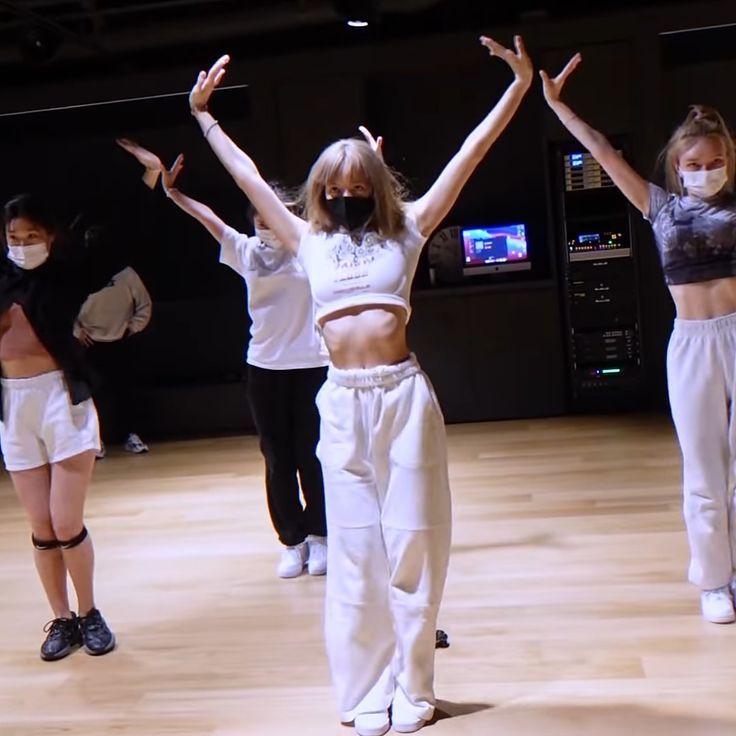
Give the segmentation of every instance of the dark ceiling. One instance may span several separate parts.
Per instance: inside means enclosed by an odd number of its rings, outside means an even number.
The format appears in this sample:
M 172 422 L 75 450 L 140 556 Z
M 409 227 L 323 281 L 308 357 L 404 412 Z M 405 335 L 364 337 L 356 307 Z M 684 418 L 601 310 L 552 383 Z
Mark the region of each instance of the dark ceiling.
M 273 54 L 281 49 L 292 50 L 339 45 L 447 31 L 472 30 L 541 18 L 563 18 L 604 13 L 616 9 L 677 4 L 677 0 L 599 0 L 586 4 L 554 0 L 327 0 L 0 0 L 0 72 L 12 71 L 32 76 L 43 68 L 45 74 L 123 60 L 161 59 L 186 50 L 220 49 L 225 41 L 239 39 L 239 56 Z M 373 21 L 367 29 L 348 28 L 344 22 L 348 16 L 369 16 Z

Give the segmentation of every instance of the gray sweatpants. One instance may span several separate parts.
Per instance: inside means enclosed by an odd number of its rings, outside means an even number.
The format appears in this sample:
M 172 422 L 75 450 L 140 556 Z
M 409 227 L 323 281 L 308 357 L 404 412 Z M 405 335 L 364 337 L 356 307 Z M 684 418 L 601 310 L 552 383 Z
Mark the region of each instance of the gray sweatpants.
M 704 591 L 728 585 L 732 577 L 736 560 L 736 508 L 734 504 L 734 462 L 736 458 L 736 414 L 734 404 L 736 397 L 736 313 L 708 320 L 675 320 L 667 356 L 668 387 L 672 414 L 683 458 L 684 514 L 691 554 L 688 579 Z

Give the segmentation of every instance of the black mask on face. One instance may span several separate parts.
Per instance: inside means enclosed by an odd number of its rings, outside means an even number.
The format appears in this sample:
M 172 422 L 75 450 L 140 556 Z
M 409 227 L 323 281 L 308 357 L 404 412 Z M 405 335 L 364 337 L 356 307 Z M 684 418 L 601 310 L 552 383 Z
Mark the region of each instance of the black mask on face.
M 375 202 L 373 197 L 338 196 L 331 199 L 324 198 L 325 206 L 337 225 L 344 227 L 351 232 L 360 229 L 365 226 L 375 210 Z

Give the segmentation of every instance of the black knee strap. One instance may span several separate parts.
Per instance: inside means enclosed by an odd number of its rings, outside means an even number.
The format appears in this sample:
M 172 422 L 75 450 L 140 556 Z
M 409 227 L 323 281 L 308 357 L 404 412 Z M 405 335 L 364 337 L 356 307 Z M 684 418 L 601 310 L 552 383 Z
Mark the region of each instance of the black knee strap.
M 77 546 L 83 542 L 88 535 L 88 530 L 84 525 L 79 534 L 69 540 L 64 541 L 59 539 L 58 544 L 61 548 L 66 550 L 71 549 Z
M 60 547 L 60 543 L 57 539 L 47 540 L 43 540 L 39 539 L 34 535 L 32 533 L 31 537 L 33 546 L 38 550 L 45 551 L 56 549 Z

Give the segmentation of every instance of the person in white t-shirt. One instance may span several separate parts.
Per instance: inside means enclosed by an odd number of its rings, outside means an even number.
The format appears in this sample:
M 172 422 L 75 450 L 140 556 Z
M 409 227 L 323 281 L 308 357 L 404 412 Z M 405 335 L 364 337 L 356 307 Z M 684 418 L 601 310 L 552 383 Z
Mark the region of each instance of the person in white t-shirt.
M 183 156 L 178 157 L 170 171 L 165 170 L 158 157 L 131 141 L 121 140 L 120 144 L 146 166 L 158 165 L 163 170 L 162 183 L 167 195 L 174 203 L 201 223 L 220 244 L 220 262 L 230 267 L 245 280 L 248 309 L 252 324 L 246 360 L 248 368 L 248 399 L 265 461 L 267 506 L 274 528 L 284 548 L 276 570 L 280 578 L 298 577 L 306 569 L 310 575 L 325 575 L 327 562 L 325 506 L 322 472 L 316 452 L 319 435 L 319 417 L 314 398 L 326 378 L 327 354 L 314 322 L 314 310 L 306 274 L 292 254 L 281 246 L 255 211 L 251 212 L 256 235 L 249 237 L 230 227 L 207 206 L 185 195 L 174 186 L 183 166 Z M 280 192 L 284 201 L 289 202 L 286 193 Z
M 118 263 L 109 270 L 114 273 L 106 286 L 89 296 L 81 308 L 74 327 L 75 337 L 89 349 L 89 360 L 101 378 L 102 384 L 94 397 L 100 409 L 100 419 L 104 429 L 107 420 L 114 419 L 114 424 L 121 428 L 125 451 L 137 454 L 148 452 L 149 448 L 135 431 L 135 378 L 137 370 L 133 338 L 141 333 L 150 323 L 152 312 L 151 296 L 137 272 L 128 264 L 121 248 L 107 241 L 104 228 L 89 228 L 85 235 L 87 249 L 105 248 Z M 105 457 L 105 448 L 103 443 L 97 454 L 98 459 Z M 109 427 L 106 435 L 111 436 Z
M 317 320 L 331 356 L 328 377 L 317 398 L 321 419 L 319 452 L 325 478 L 329 549 L 325 626 L 329 663 L 342 721 L 353 722 L 358 736 L 382 736 L 391 729 L 401 734 L 417 731 L 431 721 L 435 714 L 434 673 L 435 628 L 449 560 L 451 515 L 444 421 L 436 396 L 407 343 L 411 285 L 423 244 L 450 211 L 471 174 L 510 121 L 532 83 L 533 69 L 520 37 L 515 38 L 515 49 L 508 49 L 484 36 L 480 43 L 508 65 L 514 77 L 499 101 L 474 129 L 423 196 L 408 202 L 397 178 L 367 141 L 342 139 L 326 147 L 312 166 L 304 188 L 304 218 L 288 210 L 263 178 L 253 160 L 233 142 L 208 110 L 211 95 L 224 77 L 229 57 L 224 55 L 208 72 L 201 71 L 189 95 L 190 109 L 212 150 L 282 243 L 296 256 L 309 277 Z

